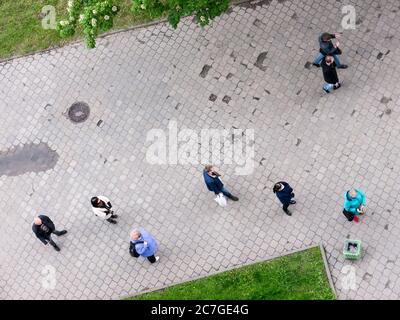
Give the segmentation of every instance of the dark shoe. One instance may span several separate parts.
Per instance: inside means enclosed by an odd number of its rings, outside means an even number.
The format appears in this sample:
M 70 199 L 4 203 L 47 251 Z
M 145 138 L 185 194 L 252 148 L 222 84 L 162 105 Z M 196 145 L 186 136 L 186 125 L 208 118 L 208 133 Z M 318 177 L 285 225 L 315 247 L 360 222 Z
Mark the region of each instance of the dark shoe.
M 107 221 L 113 224 L 117 224 L 117 221 L 112 219 L 108 219 Z
M 111 218 L 118 218 L 118 215 L 114 214 L 112 214 Z
M 60 250 L 60 249 L 57 245 L 53 245 L 53 247 L 58 253 Z
M 295 200 L 291 200 L 290 203 L 291 204 L 296 204 L 296 201 Z
M 343 64 L 337 67 L 339 69 L 347 69 L 348 67 L 348 65 Z
M 321 68 L 321 65 L 316 63 L 313 63 L 312 65 L 319 68 L 320 66 Z
M 228 197 L 233 201 L 237 201 L 240 199 L 237 197 L 232 195 L 233 196 Z
M 336 90 L 340 88 L 341 86 L 341 85 L 339 82 L 337 86 L 335 84 L 334 89 L 335 90 Z
M 288 210 L 285 211 L 285 212 L 288 216 L 292 216 L 292 213 Z
M 64 230 L 60 231 L 58 235 L 61 236 L 67 233 L 67 230 Z

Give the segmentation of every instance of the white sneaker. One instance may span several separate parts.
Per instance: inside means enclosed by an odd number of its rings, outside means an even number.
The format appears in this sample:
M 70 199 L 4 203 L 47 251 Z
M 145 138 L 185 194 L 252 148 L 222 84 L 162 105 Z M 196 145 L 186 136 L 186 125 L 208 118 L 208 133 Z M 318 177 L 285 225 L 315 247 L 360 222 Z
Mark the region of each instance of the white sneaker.
M 159 256 L 156 256 L 155 258 L 157 263 L 158 260 L 159 262 Z

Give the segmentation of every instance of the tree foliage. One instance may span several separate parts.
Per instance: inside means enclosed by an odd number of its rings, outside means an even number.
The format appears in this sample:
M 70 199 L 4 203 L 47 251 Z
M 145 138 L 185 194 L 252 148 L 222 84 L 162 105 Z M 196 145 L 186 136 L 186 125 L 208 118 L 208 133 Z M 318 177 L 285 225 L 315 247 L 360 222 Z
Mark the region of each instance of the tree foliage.
M 208 25 L 210 21 L 228 9 L 229 5 L 229 0 L 133 0 L 132 11 L 135 13 L 147 13 L 152 18 L 158 18 L 163 15 L 167 15 L 169 23 L 171 24 L 173 28 L 176 28 L 182 17 L 191 15 L 195 16 L 198 23 L 202 26 Z
M 113 26 L 113 20 L 119 10 L 119 6 L 115 5 L 114 0 L 69 0 L 67 8 L 68 16 L 66 20 L 59 21 L 57 25 L 57 29 L 61 37 L 69 37 L 75 34 L 77 27 L 81 26 L 83 30 L 87 47 L 94 48 L 96 44 L 96 38 L 99 33 L 110 30 Z M 146 15 L 151 19 L 158 19 L 166 15 L 169 22 L 173 28 L 177 27 L 182 17 L 194 15 L 199 26 L 205 26 L 209 24 L 211 20 L 218 16 L 228 9 L 229 5 L 229 0 L 132 0 L 131 12 Z

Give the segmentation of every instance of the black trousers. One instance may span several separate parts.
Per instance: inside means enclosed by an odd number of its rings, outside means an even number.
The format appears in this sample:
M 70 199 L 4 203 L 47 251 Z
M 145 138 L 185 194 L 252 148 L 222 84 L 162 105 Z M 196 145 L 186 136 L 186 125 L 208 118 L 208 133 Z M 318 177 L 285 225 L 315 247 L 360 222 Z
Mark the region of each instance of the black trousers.
M 348 220 L 349 221 L 353 221 L 354 217 L 354 214 L 351 213 L 346 211 L 347 210 L 343 209 L 343 213 Z
M 140 256 L 137 252 L 135 248 L 135 246 L 131 246 L 130 251 L 131 256 L 132 256 L 136 258 L 138 258 Z M 147 258 L 151 263 L 155 263 L 156 261 L 156 259 L 154 255 L 148 257 Z
M 288 208 L 290 204 L 291 203 L 287 203 L 283 204 L 283 210 L 286 214 L 288 212 Z
M 286 203 L 282 203 L 283 205 L 283 210 L 286 214 L 288 212 L 288 208 L 290 204 L 291 205 L 290 201 Z M 295 196 L 295 195 L 292 191 L 291 196 L 291 201 Z
M 48 239 L 47 239 L 52 246 L 55 247 L 58 245 L 52 240 L 51 235 L 52 234 L 54 234 L 58 236 L 62 235 L 61 232 L 61 231 L 54 230 L 49 236 L 48 234 Z
M 56 247 L 57 247 L 57 245 L 53 240 L 51 237 L 51 235 L 49 235 L 47 239 L 51 246 Z

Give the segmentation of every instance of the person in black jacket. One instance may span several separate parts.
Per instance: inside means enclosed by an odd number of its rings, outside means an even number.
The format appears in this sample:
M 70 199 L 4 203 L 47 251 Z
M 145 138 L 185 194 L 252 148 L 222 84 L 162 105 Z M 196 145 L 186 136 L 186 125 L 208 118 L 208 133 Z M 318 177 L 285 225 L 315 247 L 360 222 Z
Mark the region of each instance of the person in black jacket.
M 339 80 L 336 68 L 336 64 L 333 57 L 331 56 L 326 56 L 324 60 L 322 61 L 321 65 L 324 79 L 326 83 L 324 84 L 323 89 L 325 92 L 329 93 L 333 90 L 339 89 L 341 85 L 339 81 Z
M 286 182 L 281 181 L 276 183 L 273 188 L 273 192 L 275 193 L 277 197 L 283 205 L 283 210 L 286 214 L 290 216 L 292 215 L 290 211 L 288 209 L 289 205 L 297 203 L 296 202 L 296 201 L 292 199 L 296 196 L 293 192 L 293 188 Z
M 53 233 L 58 236 L 62 236 L 68 232 L 66 230 L 58 231 L 55 228 L 55 226 L 51 219 L 47 216 L 43 215 L 40 215 L 34 218 L 34 222 L 32 226 L 32 229 L 36 236 L 41 241 L 46 245 L 49 243 L 53 246 L 56 251 L 60 251 L 60 249 L 54 241 L 52 240 L 51 235 Z

